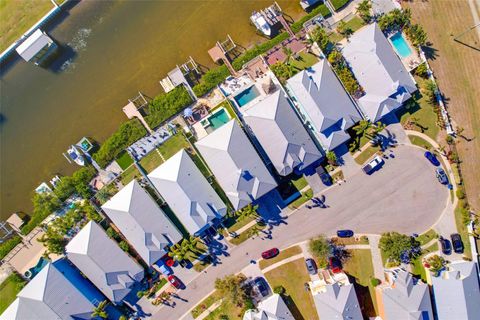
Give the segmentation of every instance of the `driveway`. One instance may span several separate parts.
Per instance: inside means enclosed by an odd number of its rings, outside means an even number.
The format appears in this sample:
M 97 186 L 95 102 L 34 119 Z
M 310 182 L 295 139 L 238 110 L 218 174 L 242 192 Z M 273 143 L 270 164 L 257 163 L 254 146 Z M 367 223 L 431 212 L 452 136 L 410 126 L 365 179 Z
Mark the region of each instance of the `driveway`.
M 221 258 L 221 263 L 214 267 L 207 269 L 207 273 L 200 274 L 188 283 L 186 290 L 178 292 L 179 296 L 186 301 L 176 300 L 176 308 L 162 307 L 143 311 L 151 312 L 153 319 L 178 320 L 214 289 L 214 279 L 238 272 L 249 264 L 249 260 L 258 258 L 261 252 L 272 247 L 284 248 L 323 233 L 331 236 L 339 228 L 349 228 L 359 233 L 379 234 L 383 232 L 393 230 L 408 234 L 421 233 L 428 229 L 439 219 L 448 199 L 448 192 L 435 178 L 434 169 L 423 156 L 421 149 L 401 145 L 394 149 L 395 158 L 387 160 L 381 169 L 369 176 L 360 171 L 341 185 L 329 189 L 325 192 L 326 202 L 330 207 L 326 209 L 316 208 L 309 210 L 304 207 L 293 213 L 281 224 L 272 229 L 272 240 L 262 240 L 259 236 L 231 249 L 230 256 Z

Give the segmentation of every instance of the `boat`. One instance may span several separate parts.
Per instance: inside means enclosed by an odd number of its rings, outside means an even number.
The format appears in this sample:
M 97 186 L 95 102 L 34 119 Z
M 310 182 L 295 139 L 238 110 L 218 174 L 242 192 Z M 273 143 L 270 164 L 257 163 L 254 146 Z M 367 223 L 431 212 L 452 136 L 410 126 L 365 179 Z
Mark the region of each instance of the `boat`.
M 320 2 L 322 1 L 318 0 L 300 0 L 300 4 L 302 8 L 306 11 L 310 11 L 311 7 L 315 5 Z
M 47 183 L 43 182 L 35 189 L 35 191 L 37 194 L 50 193 L 52 192 L 52 190 Z
M 85 160 L 84 158 L 78 149 L 73 145 L 71 145 L 69 149 L 68 148 L 67 153 L 71 160 L 72 160 L 76 163 L 81 166 L 84 166 L 85 164 Z
M 50 183 L 53 187 L 54 188 L 56 188 L 61 179 L 60 178 L 58 175 L 56 175 L 49 181 Z
M 251 16 L 250 19 L 257 29 L 262 33 L 268 37 L 272 37 L 272 27 L 267 21 L 263 14 L 260 12 L 254 11 Z

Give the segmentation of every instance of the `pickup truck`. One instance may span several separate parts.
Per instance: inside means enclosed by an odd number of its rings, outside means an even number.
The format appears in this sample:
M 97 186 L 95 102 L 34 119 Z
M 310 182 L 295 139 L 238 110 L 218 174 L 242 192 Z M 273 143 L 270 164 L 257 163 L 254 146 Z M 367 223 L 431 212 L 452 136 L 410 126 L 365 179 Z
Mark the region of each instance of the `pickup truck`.
M 378 155 L 377 155 L 361 169 L 367 174 L 370 174 L 377 169 L 383 164 L 383 159 Z

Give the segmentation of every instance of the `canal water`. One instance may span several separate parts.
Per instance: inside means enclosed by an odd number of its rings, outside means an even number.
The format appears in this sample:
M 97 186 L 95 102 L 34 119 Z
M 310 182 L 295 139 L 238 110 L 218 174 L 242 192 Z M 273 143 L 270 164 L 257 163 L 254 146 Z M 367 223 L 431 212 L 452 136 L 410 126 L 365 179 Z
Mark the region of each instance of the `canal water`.
M 152 97 L 161 92 L 159 81 L 177 64 L 183 63 L 190 55 L 199 63 L 205 66 L 213 66 L 206 52 L 218 40 L 224 39 L 227 33 L 242 46 L 247 47 L 262 40 L 255 32 L 255 28 L 249 24 L 249 16 L 253 10 L 263 8 L 273 1 L 159 1 L 85 1 L 70 6 L 65 14 L 47 32 L 67 49 L 56 66 L 56 71 L 42 69 L 19 60 L 8 66 L 2 66 L 0 82 L 0 218 L 4 219 L 17 210 L 29 212 L 34 188 L 43 181 L 47 181 L 56 173 L 69 174 L 76 169 L 75 165 L 68 163 L 62 155 L 69 145 L 86 135 L 102 142 L 126 119 L 121 109 L 139 90 Z M 291 18 L 297 18 L 302 14 L 298 1 L 277 1 Z

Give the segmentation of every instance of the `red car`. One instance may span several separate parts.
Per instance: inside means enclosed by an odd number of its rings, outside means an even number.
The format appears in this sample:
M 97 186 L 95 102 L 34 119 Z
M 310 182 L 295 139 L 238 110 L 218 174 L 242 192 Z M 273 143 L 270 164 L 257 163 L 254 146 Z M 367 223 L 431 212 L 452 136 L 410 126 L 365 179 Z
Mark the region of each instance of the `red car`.
M 329 266 L 333 273 L 338 273 L 342 271 L 342 266 L 341 262 L 338 258 L 334 257 L 330 257 L 329 260 Z
M 279 253 L 279 249 L 275 248 L 273 248 L 266 251 L 262 252 L 262 255 L 261 253 L 263 259 L 269 259 L 274 257 L 278 255 Z
M 167 279 L 168 279 L 169 283 L 176 288 L 179 289 L 181 288 L 181 284 L 177 277 L 174 275 L 169 275 Z

